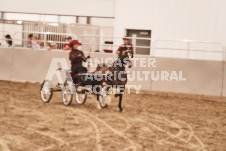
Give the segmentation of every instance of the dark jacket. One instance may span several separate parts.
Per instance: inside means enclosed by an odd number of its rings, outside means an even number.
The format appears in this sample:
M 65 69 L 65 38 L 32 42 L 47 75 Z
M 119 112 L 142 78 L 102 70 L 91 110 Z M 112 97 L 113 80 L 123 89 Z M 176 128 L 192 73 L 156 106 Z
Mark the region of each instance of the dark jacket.
M 78 50 L 71 50 L 70 55 L 69 53 L 69 58 L 71 62 L 71 66 L 82 66 L 82 62 L 85 58 L 84 53 L 82 51 Z M 79 56 L 80 55 L 82 56 Z
M 117 51 L 121 52 L 120 53 L 120 55 L 123 51 L 130 50 L 131 52 L 133 57 L 134 51 L 133 50 L 133 46 L 130 42 L 128 45 L 123 44 L 119 47 Z

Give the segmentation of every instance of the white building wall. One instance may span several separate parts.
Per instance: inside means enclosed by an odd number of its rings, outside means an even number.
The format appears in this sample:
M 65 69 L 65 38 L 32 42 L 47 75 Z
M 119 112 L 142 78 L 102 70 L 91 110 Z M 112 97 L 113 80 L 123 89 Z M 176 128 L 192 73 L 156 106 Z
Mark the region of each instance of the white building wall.
M 50 14 L 71 15 L 91 16 L 95 16 L 114 17 L 115 4 L 115 0 L 69 0 L 65 1 L 61 0 L 35 0 L 37 1 L 31 0 L 0 0 L 0 11 L 17 12 L 35 13 L 44 14 Z
M 215 41 L 222 42 L 226 45 L 226 20 L 225 16 L 226 12 L 225 5 L 226 7 L 226 0 L 132 0 L 116 0 L 115 21 L 115 36 L 125 36 L 125 29 L 148 29 L 152 30 L 152 39 L 183 39 L 205 41 Z

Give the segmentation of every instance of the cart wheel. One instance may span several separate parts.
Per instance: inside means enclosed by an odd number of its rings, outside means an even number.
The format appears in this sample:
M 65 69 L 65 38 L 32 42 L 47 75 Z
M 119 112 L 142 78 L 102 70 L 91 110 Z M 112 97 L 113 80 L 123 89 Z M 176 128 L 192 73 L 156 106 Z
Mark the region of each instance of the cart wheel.
M 69 106 L 71 104 L 73 96 L 73 94 L 71 94 L 70 89 L 67 82 L 65 82 L 64 85 L 65 90 L 63 91 L 62 92 L 62 98 L 64 105 Z
M 81 105 L 85 103 L 87 98 L 86 89 L 83 87 L 77 87 L 75 96 L 76 102 L 80 105 Z
M 40 92 L 41 98 L 44 103 L 48 103 L 51 99 L 53 94 L 53 89 L 51 87 L 51 82 L 48 80 L 44 80 L 41 86 Z
M 105 108 L 109 105 L 110 105 L 111 100 L 111 96 L 107 94 L 106 93 L 104 90 L 104 88 L 103 88 L 99 97 L 99 101 L 101 108 Z

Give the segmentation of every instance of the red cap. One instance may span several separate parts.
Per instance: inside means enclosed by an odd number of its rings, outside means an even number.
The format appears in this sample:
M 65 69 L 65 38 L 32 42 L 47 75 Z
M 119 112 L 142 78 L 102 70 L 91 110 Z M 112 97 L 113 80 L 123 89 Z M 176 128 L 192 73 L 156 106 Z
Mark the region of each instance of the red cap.
M 81 43 L 77 40 L 73 40 L 69 43 L 69 47 L 74 47 L 72 46 L 76 44 L 80 46 L 81 45 L 83 44 Z

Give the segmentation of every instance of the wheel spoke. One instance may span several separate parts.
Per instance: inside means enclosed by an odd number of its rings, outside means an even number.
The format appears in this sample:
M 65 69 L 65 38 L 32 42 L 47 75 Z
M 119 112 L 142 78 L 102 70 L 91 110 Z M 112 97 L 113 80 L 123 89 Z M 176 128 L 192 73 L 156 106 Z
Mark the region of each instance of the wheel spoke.
M 69 105 L 71 104 L 72 100 L 72 94 L 71 93 L 68 85 L 66 81 L 64 84 L 65 89 L 62 93 L 62 95 L 63 103 L 68 106 Z
M 40 92 L 41 98 L 43 102 L 48 103 L 50 100 L 52 96 L 52 94 L 53 92 L 51 87 L 49 86 L 51 85 L 50 81 L 44 80 L 46 81 L 42 81 L 44 82 L 42 83 Z
M 77 103 L 81 105 L 82 104 L 84 104 L 86 100 L 87 94 L 85 94 L 86 91 L 87 90 L 81 87 L 77 87 L 76 89 L 76 93 L 75 98 Z

